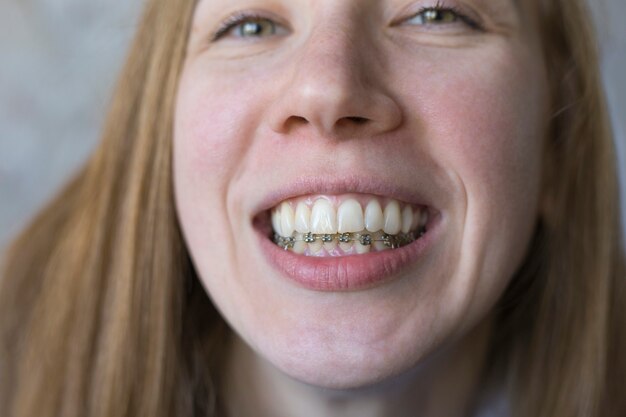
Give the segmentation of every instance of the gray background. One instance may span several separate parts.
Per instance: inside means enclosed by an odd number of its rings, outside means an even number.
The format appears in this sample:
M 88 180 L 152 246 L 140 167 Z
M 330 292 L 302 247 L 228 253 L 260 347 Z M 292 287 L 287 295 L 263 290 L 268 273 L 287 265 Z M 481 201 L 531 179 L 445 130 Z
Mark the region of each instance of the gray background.
M 135 28 L 141 2 L 137 0 L 0 0 L 0 249 L 83 162 L 96 143 L 113 85 Z M 612 109 L 613 123 L 616 132 L 621 175 L 626 179 L 626 139 L 626 40 L 626 2 L 622 0 L 591 0 L 602 46 L 602 63 L 608 99 Z M 622 180 L 622 195 L 626 194 L 626 182 Z

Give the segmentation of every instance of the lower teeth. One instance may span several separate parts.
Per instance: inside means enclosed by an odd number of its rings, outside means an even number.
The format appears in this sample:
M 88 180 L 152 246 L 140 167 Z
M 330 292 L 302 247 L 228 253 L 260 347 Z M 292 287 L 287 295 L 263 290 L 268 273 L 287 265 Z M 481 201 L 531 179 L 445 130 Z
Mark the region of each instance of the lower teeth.
M 407 245 L 422 237 L 425 233 L 427 229 L 423 228 L 416 232 L 402 233 L 395 235 L 390 235 L 382 232 L 370 233 L 350 233 L 328 234 L 296 233 L 294 236 L 284 237 L 274 233 L 273 241 L 279 246 L 285 250 L 293 250 L 297 245 L 299 249 L 304 245 L 320 246 L 318 242 L 331 246 L 336 246 L 338 242 L 344 246 L 352 244 L 364 247 L 372 246 L 377 249 L 382 247 L 382 250 L 399 248 Z

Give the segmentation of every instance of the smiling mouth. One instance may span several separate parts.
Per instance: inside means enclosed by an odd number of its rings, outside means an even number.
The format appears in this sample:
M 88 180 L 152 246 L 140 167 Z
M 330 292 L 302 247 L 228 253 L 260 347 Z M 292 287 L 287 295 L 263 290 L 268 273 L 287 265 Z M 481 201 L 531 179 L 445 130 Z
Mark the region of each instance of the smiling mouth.
M 423 237 L 431 214 L 427 206 L 408 204 L 395 199 L 363 194 L 345 194 L 341 195 L 311 195 L 285 200 L 271 210 L 272 239 L 276 245 L 287 251 L 300 255 L 315 257 L 338 257 L 394 250 L 410 244 Z

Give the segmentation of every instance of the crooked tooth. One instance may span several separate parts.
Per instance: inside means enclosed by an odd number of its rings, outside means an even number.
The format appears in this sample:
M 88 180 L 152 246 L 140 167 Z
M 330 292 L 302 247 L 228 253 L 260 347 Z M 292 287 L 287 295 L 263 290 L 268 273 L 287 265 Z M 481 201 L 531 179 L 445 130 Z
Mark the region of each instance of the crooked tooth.
M 307 248 L 308 244 L 302 241 L 296 241 L 292 250 L 293 250 L 294 253 L 299 254 L 304 254 Z
M 386 206 L 383 214 L 384 218 L 384 224 L 383 231 L 388 234 L 393 235 L 398 234 L 400 231 L 402 226 L 401 213 L 399 203 L 395 200 L 391 200 Z
M 337 214 L 338 233 L 348 233 L 359 232 L 364 229 L 364 220 L 363 211 L 361 206 L 355 199 L 349 199 L 340 204 Z
M 272 227 L 275 233 L 279 234 L 281 236 L 285 236 L 282 234 L 281 223 L 281 215 L 279 210 L 275 209 L 272 213 L 271 217 Z
M 401 230 L 403 233 L 407 233 L 411 231 L 413 220 L 413 212 L 412 208 L 408 205 L 406 205 L 402 211 L 402 225 Z
M 337 228 L 336 213 L 331 203 L 323 198 L 319 198 L 314 204 L 311 215 L 311 232 L 315 234 L 333 234 L 337 233 Z
M 292 236 L 295 230 L 295 217 L 294 212 L 290 204 L 285 201 L 281 206 L 280 213 L 281 211 L 280 221 L 282 236 Z
M 382 209 L 380 203 L 375 199 L 370 201 L 367 205 L 365 210 L 364 221 L 366 230 L 370 232 L 377 232 L 383 229 L 384 225 L 384 218 Z
M 311 211 L 309 207 L 304 202 L 300 202 L 297 207 L 295 214 L 295 230 L 300 233 L 306 233 L 310 231 L 310 223 Z

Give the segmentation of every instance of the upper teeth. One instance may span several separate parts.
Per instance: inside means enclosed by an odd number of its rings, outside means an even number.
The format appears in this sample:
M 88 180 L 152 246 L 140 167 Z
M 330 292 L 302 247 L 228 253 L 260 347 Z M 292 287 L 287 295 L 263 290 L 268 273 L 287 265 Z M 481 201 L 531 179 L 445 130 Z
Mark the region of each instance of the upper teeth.
M 375 233 L 381 231 L 390 235 L 415 231 L 425 226 L 428 220 L 427 210 L 423 207 L 413 207 L 407 204 L 402 204 L 396 200 L 391 199 L 383 206 L 377 198 L 371 197 L 364 208 L 356 198 L 336 199 L 335 204 L 328 197 L 320 196 L 313 199 L 302 199 L 298 201 L 285 201 L 272 210 L 271 218 L 274 232 L 284 237 L 290 237 L 296 233 L 329 234 L 367 232 Z

